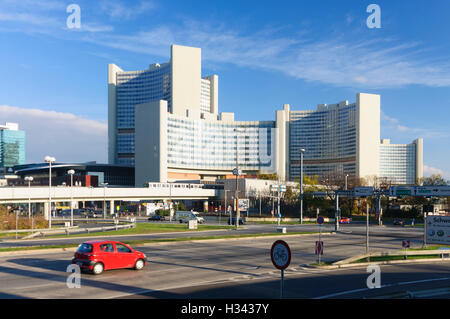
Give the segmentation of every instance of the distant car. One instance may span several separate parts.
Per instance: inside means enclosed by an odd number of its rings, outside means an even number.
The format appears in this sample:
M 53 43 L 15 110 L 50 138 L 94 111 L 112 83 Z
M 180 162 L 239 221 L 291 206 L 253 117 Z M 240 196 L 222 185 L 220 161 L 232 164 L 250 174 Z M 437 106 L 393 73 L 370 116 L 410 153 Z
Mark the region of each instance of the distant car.
M 342 217 L 339 221 L 340 224 L 350 224 L 351 221 L 350 218 L 346 217 Z
M 81 212 L 81 216 L 83 217 L 96 218 L 102 218 L 103 216 L 103 212 L 101 211 L 85 210 Z
M 150 221 L 164 221 L 167 219 L 163 216 L 158 215 L 154 215 L 150 217 L 147 219 Z
M 228 225 L 236 225 L 236 217 L 231 217 L 233 218 L 228 218 Z M 245 224 L 245 220 L 244 222 L 243 218 L 240 217 L 239 220 L 239 225 L 243 225 Z
M 205 223 L 205 219 L 198 214 L 200 213 L 193 211 L 177 211 L 175 215 L 175 220 L 177 220 L 181 223 L 188 223 L 189 220 L 198 220 L 196 221 L 200 224 L 204 224 Z
M 405 226 L 404 225 L 404 221 L 405 220 L 401 219 L 398 218 L 394 220 L 393 225 Z
M 135 250 L 129 246 L 123 243 L 115 241 L 94 240 L 85 242 L 79 245 L 71 264 L 77 264 L 82 269 L 90 271 L 94 274 L 97 275 L 101 274 L 104 270 L 124 268 L 133 268 L 140 271 L 146 264 L 147 260 L 146 255 L 141 252 Z

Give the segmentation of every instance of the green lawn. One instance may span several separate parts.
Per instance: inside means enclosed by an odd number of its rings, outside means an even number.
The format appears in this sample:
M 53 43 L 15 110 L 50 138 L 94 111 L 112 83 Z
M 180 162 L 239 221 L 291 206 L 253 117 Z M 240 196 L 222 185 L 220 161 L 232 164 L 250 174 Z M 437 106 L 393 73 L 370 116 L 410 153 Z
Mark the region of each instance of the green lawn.
M 162 224 L 154 223 L 137 223 L 135 228 L 122 229 L 118 230 L 101 232 L 89 233 L 89 236 L 116 235 L 127 235 L 150 234 L 154 233 L 177 232 L 190 231 L 190 232 L 211 230 L 230 229 L 234 226 L 220 226 L 202 225 L 198 225 L 197 230 L 189 230 L 186 224 L 168 224 L 160 223 Z M 67 236 L 63 235 L 60 237 L 84 237 L 88 234 L 84 233 L 80 233 Z

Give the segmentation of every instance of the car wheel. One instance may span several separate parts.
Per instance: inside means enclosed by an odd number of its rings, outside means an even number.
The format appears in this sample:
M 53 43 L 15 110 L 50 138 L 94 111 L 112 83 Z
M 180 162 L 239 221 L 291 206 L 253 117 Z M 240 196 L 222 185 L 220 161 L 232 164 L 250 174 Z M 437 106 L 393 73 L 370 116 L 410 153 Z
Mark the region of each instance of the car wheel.
M 135 267 L 133 267 L 137 270 L 140 270 L 144 268 L 145 264 L 143 260 L 142 259 L 138 259 L 135 264 Z
M 94 273 L 92 274 L 98 275 L 102 273 L 104 269 L 104 267 L 102 263 L 96 263 L 93 268 L 92 272 Z

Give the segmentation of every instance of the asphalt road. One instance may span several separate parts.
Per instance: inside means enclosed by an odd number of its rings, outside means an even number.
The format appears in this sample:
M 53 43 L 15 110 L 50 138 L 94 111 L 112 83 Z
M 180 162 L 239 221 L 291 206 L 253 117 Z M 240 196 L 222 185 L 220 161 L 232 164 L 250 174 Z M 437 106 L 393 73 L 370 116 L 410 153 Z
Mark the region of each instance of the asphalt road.
M 277 224 L 247 224 L 237 230 L 235 229 L 191 232 L 178 232 L 138 235 L 121 235 L 119 236 L 109 235 L 107 231 L 101 238 L 107 238 L 113 240 L 123 241 L 128 240 L 141 240 L 160 239 L 179 238 L 188 236 L 193 238 L 198 237 L 246 234 L 273 233 L 277 232 Z M 27 240 L 18 240 L 12 239 L 4 240 L 0 240 L 0 248 L 21 247 L 26 247 L 42 245 L 68 245 L 70 244 L 77 245 L 86 240 L 92 238 L 92 236 L 79 237 L 39 238 Z M 410 239 L 411 243 L 418 245 L 423 243 L 423 228 L 411 228 L 391 226 L 382 227 L 373 225 L 370 228 L 370 238 L 372 235 L 381 236 L 389 236 L 393 238 L 397 238 L 401 243 L 401 239 Z M 352 224 L 348 225 L 340 225 L 339 231 L 349 237 L 363 235 L 365 239 L 366 228 L 364 224 Z M 287 228 L 287 232 L 319 232 L 319 226 L 310 224 L 302 225 L 282 225 Z M 322 233 L 334 231 L 334 225 L 327 224 L 322 226 Z
M 145 253 L 150 261 L 142 271 L 120 270 L 105 271 L 100 277 L 82 272 L 80 288 L 67 288 L 67 281 L 70 275 L 66 270 L 73 255 L 71 252 L 0 257 L 0 298 L 189 298 L 279 298 L 279 271 L 272 266 L 269 254 L 274 238 L 252 238 L 250 239 L 189 242 L 159 244 L 150 244 L 134 247 Z M 425 290 L 449 287 L 450 262 L 433 263 L 428 265 L 416 264 L 389 266 L 382 266 L 381 282 L 382 288 L 369 290 L 366 284 L 368 274 L 365 269 L 327 270 L 308 268 L 307 265 L 315 262 L 314 243 L 317 239 L 317 235 L 289 236 L 283 238 L 290 246 L 293 253 L 291 264 L 285 274 L 285 298 L 358 298 L 379 295 L 386 295 L 407 289 Z M 364 229 L 356 225 L 341 228 L 347 232 L 323 236 L 325 247 L 323 260 L 335 260 L 365 252 L 365 237 L 359 233 Z M 420 232 L 409 229 L 393 230 L 382 228 L 372 231 L 371 244 L 371 251 L 399 248 L 402 238 L 420 238 Z

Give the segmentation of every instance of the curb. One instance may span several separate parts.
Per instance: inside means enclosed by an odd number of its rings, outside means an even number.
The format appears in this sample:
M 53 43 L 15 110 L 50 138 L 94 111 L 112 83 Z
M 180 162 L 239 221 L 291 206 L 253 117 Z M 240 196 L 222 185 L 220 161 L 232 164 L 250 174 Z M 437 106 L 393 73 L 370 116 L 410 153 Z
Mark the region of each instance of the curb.
M 381 261 L 374 262 L 358 263 L 345 264 L 335 265 L 320 266 L 312 265 L 308 265 L 309 268 L 322 269 L 339 269 L 354 268 L 365 267 L 369 265 L 383 265 L 402 264 L 425 263 L 433 263 L 446 262 L 450 262 L 450 258 L 423 258 L 425 259 L 403 260 Z

